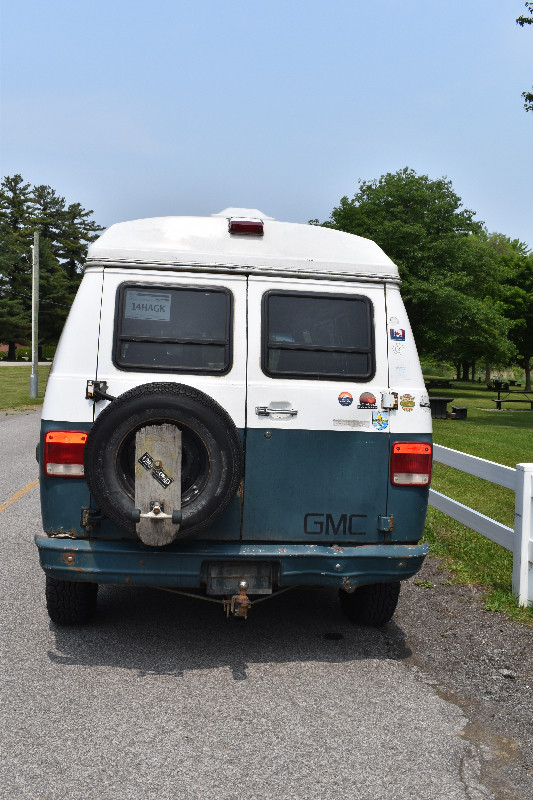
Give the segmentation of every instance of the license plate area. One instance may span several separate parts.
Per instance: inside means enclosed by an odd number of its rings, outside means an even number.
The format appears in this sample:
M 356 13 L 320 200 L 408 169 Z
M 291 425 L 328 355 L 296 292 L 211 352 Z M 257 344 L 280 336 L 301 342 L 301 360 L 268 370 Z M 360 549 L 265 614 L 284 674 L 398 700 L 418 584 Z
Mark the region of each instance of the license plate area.
M 252 595 L 256 594 L 265 595 L 272 593 L 272 564 L 268 562 L 239 561 L 241 562 L 210 562 L 207 566 L 207 595 L 233 595 L 239 593 L 239 582 L 243 580 L 248 582 L 247 594 Z

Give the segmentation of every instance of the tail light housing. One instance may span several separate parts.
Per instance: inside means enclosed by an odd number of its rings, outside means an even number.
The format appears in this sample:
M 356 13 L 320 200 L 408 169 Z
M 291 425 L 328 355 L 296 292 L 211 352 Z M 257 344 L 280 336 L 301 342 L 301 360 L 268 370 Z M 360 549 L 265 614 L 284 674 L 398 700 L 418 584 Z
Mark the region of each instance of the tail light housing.
M 232 234 L 254 236 L 263 236 L 264 232 L 263 223 L 261 219 L 229 218 L 229 232 Z
M 44 469 L 45 475 L 63 477 L 84 477 L 84 451 L 88 433 L 77 431 L 50 431 L 45 435 L 44 448 Z
M 432 460 L 432 447 L 430 443 L 424 442 L 397 442 L 392 445 L 391 464 L 391 484 L 398 486 L 428 486 L 431 480 Z

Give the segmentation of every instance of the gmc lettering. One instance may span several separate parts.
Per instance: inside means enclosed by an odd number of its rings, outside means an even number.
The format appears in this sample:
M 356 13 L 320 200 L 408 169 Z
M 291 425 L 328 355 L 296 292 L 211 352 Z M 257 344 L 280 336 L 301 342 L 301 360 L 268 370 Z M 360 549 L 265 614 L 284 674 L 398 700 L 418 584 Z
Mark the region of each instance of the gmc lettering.
M 362 514 L 341 514 L 336 521 L 332 514 L 326 513 L 307 513 L 304 517 L 304 534 L 315 535 L 337 536 L 341 535 L 364 536 L 366 532 L 357 530 L 358 524 L 356 520 L 363 519 L 368 515 Z

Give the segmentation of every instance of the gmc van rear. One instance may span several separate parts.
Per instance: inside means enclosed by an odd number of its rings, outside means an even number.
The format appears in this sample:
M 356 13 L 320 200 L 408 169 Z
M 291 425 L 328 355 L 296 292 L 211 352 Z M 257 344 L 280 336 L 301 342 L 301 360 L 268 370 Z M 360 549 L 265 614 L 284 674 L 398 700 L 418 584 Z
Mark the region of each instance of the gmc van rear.
M 160 587 L 218 600 L 228 615 L 245 617 L 255 601 L 297 585 L 338 587 L 343 611 L 358 624 L 383 625 L 394 614 L 401 582 L 418 571 L 428 550 L 422 539 L 431 473 L 431 413 L 416 349 L 401 297 L 397 267 L 374 242 L 323 227 L 278 222 L 256 210 L 231 208 L 210 217 L 172 217 L 140 220 L 113 225 L 89 249 L 84 275 L 58 346 L 44 401 L 39 451 L 43 530 L 35 539 L 46 578 L 46 600 L 51 619 L 58 624 L 84 624 L 95 612 L 98 584 Z

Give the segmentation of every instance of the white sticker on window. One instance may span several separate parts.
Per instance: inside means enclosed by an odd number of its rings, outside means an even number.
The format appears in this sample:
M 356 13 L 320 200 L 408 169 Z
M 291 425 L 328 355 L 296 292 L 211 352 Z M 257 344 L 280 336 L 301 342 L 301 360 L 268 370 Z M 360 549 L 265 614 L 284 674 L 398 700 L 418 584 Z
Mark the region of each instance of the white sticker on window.
M 166 321 L 170 321 L 171 293 L 159 293 L 127 290 L 126 293 L 124 314 L 125 318 L 136 319 Z

